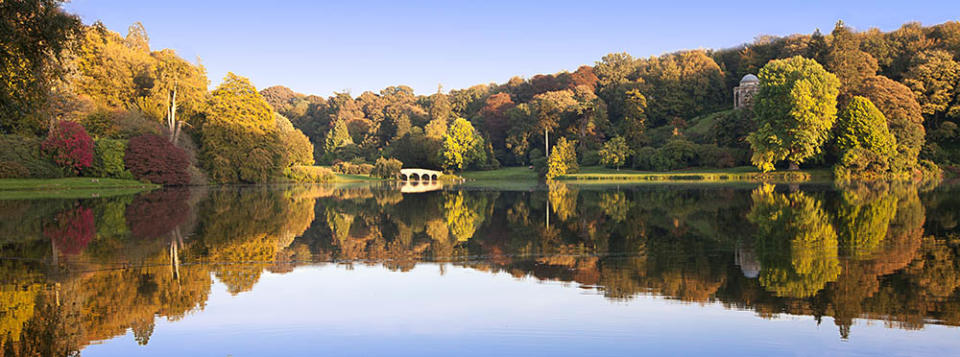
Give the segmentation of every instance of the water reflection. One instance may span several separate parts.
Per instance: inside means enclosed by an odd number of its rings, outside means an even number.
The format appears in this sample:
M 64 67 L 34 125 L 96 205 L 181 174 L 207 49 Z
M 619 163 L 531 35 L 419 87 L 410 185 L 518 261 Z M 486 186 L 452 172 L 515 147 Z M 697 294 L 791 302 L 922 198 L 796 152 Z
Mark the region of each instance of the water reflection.
M 960 245 L 956 216 L 960 203 L 954 189 L 942 188 L 921 193 L 917 187 L 903 184 L 854 185 L 837 190 L 819 186 L 646 186 L 602 187 L 553 183 L 541 189 L 524 191 L 435 188 L 417 193 L 372 185 L 263 187 L 162 190 L 129 197 L 76 200 L 0 200 L 0 352 L 13 355 L 68 354 L 90 344 L 132 331 L 138 343 L 148 345 L 158 316 L 173 321 L 204 309 L 216 280 L 233 296 L 254 290 L 264 272 L 284 274 L 306 264 L 381 265 L 395 271 L 408 271 L 425 262 L 439 262 L 473 270 L 553 281 L 573 282 L 613 300 L 628 300 L 644 295 L 751 310 L 767 319 L 786 314 L 832 317 L 842 338 L 850 337 L 855 318 L 884 320 L 891 328 L 920 329 L 929 324 L 959 325 Z

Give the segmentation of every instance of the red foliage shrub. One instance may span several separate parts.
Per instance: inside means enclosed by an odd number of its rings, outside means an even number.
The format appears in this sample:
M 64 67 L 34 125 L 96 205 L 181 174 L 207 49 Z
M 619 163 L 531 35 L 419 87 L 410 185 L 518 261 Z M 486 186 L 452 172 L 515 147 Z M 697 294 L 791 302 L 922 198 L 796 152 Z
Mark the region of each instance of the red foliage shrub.
M 59 251 L 69 255 L 79 254 L 91 241 L 95 233 L 94 218 L 93 211 L 89 208 L 81 207 L 77 207 L 57 214 L 55 221 L 44 229 L 44 235 L 48 238 L 52 240 Z
M 124 161 L 127 168 L 137 179 L 144 179 L 156 184 L 171 185 L 185 185 L 189 183 L 190 176 L 187 170 L 189 163 L 187 154 L 181 149 L 169 142 L 166 138 L 151 134 L 144 134 L 131 139 L 126 150 Z
M 93 141 L 86 131 L 81 125 L 74 122 L 66 121 L 59 121 L 56 126 L 47 137 L 42 144 L 43 151 L 52 157 L 54 162 L 58 165 L 71 171 L 75 174 L 80 172 L 83 169 L 92 165 L 94 156 L 93 145 Z
M 186 220 L 190 213 L 190 208 L 187 202 L 190 196 L 187 187 L 177 189 L 165 189 L 139 195 L 126 209 L 126 220 L 134 237 L 145 239 L 151 239 L 164 236 Z

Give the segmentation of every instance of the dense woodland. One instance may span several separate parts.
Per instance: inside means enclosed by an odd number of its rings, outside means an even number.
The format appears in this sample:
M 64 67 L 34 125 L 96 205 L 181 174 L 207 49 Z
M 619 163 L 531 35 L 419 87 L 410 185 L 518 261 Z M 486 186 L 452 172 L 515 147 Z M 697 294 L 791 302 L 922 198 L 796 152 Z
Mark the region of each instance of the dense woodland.
M 85 27 L 75 15 L 64 13 L 58 0 L 22 0 L 0 4 L 3 15 L 0 42 L 0 129 L 5 150 L 0 157 L 0 177 L 52 177 L 70 175 L 138 178 L 166 184 L 325 180 L 331 173 L 312 165 L 333 165 L 339 172 L 393 174 L 399 165 L 452 171 L 492 169 L 503 166 L 532 166 L 548 177 L 557 177 L 582 167 L 599 165 L 661 171 L 701 166 L 722 167 L 753 165 L 765 171 L 781 168 L 832 168 L 838 177 L 919 177 L 960 162 L 960 21 L 930 26 L 910 22 L 889 33 L 875 29 L 856 31 L 839 22 L 830 34 L 763 36 L 739 47 L 719 50 L 685 50 L 644 59 L 616 52 L 574 70 L 541 75 L 421 95 L 403 84 L 361 94 L 337 93 L 328 98 L 297 93 L 280 85 L 257 90 L 248 79 L 231 73 L 212 91 L 202 64 L 186 61 L 170 49 L 151 50 L 147 31 L 138 22 L 124 36 L 97 23 Z M 732 90 L 746 74 L 757 74 L 760 88 L 750 107 L 733 110 Z M 153 160 L 144 164 L 133 164 L 130 155 Z

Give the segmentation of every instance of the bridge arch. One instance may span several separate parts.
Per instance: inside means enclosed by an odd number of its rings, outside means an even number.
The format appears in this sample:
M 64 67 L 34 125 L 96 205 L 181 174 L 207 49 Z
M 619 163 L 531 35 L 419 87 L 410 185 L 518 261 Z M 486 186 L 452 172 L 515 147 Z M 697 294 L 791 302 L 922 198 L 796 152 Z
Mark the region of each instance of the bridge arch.
M 407 181 L 417 180 L 418 181 L 435 181 L 439 179 L 442 175 L 441 171 L 423 169 L 411 168 L 406 169 L 402 169 L 398 177 L 400 180 Z

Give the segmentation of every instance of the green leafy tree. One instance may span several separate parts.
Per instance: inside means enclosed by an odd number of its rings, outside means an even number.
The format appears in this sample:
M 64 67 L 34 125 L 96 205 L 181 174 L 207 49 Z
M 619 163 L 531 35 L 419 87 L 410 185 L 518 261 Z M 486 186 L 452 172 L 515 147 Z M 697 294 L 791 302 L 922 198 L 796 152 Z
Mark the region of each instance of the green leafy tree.
M 884 158 L 890 158 L 895 152 L 896 140 L 889 131 L 885 117 L 869 99 L 855 95 L 840 113 L 837 125 L 837 146 L 841 153 L 858 147 L 872 151 Z
M 278 130 L 278 133 L 283 154 L 283 168 L 299 165 L 309 166 L 314 164 L 314 148 L 312 144 L 304 133 L 294 127 L 292 123 L 285 117 L 279 113 L 275 113 L 276 126 Z
M 475 162 L 483 161 L 481 156 L 483 156 L 484 140 L 474 128 L 470 122 L 462 118 L 456 118 L 444 138 L 443 145 L 444 167 L 449 170 L 462 170 Z
M 925 142 L 925 133 L 921 108 L 910 89 L 906 86 L 883 76 L 875 76 L 866 80 L 857 93 L 867 98 L 883 113 L 886 118 L 889 130 L 894 137 L 897 145 L 896 152 L 890 163 L 891 169 L 896 172 L 903 171 L 916 167 L 919 153 Z
M 797 169 L 802 162 L 820 152 L 836 119 L 836 109 L 840 83 L 834 75 L 824 70 L 822 66 L 813 60 L 797 56 L 786 59 L 771 61 L 759 71 L 760 89 L 753 101 L 759 128 L 748 137 L 753 153 L 751 160 L 757 167 L 764 171 L 772 170 L 775 162 L 783 160 L 789 161 L 791 169 Z
M 638 150 L 643 146 L 646 141 L 645 135 L 646 125 L 646 113 L 647 101 L 644 95 L 637 89 L 633 89 L 626 93 L 624 112 L 624 117 L 620 124 L 620 131 L 626 140 L 631 149 Z
M 535 111 L 539 129 L 543 131 L 553 132 L 561 125 L 561 121 L 565 119 L 569 115 L 576 112 L 579 104 L 572 90 L 562 90 L 558 91 L 551 91 L 536 95 L 531 102 L 532 107 Z
M 934 123 L 938 123 L 944 116 L 949 117 L 960 118 L 960 104 L 957 100 L 957 86 L 960 81 L 960 63 L 956 62 L 952 54 L 941 50 L 931 50 L 917 54 L 912 61 L 909 70 L 904 74 L 903 83 L 909 87 L 913 92 L 922 109 L 922 113 L 937 119 Z
M 507 133 L 507 137 L 505 141 L 505 147 L 512 153 L 519 163 L 524 164 L 531 148 L 531 140 L 536 132 L 536 118 L 531 107 L 526 103 L 521 103 L 512 109 L 508 110 L 506 114 L 511 122 L 511 125 Z
M 887 122 L 882 113 L 867 99 L 863 97 L 855 96 L 844 107 L 840 114 L 837 126 L 836 136 L 837 148 L 841 157 L 835 168 L 835 176 L 842 179 L 857 177 L 863 178 L 883 174 L 890 170 L 890 160 L 896 153 L 896 140 L 887 127 Z
M 62 8 L 63 0 L 18 0 L 0 2 L 0 60 L 0 122 L 0 132 L 18 132 L 40 134 L 48 125 L 40 115 L 40 110 L 47 100 L 52 85 L 67 69 L 61 65 L 65 59 L 67 52 L 76 46 L 72 39 L 79 36 L 82 30 L 82 24 L 77 16 L 66 13 Z
M 392 179 L 398 177 L 402 168 L 403 164 L 402 162 L 396 159 L 388 159 L 381 157 L 375 163 L 373 169 L 371 173 L 374 176 L 386 179 Z
M 565 138 L 561 137 L 553 148 L 549 156 L 546 177 L 552 179 L 571 173 L 575 173 L 579 171 L 579 166 L 577 162 L 577 158 L 575 149 L 576 145 L 576 141 L 569 141 Z
M 633 153 L 623 136 L 616 136 L 605 143 L 599 152 L 601 164 L 610 167 L 616 167 L 618 171 L 627 161 L 627 160 Z
M 329 156 L 331 156 L 335 153 L 337 149 L 354 143 L 351 137 L 347 127 L 346 121 L 342 120 L 335 121 L 333 126 L 327 134 L 324 144 L 325 153 Z
M 670 122 L 675 119 L 690 119 L 728 104 L 728 94 L 724 82 L 723 72 L 717 63 L 702 50 L 694 50 L 668 54 L 645 61 L 640 67 L 641 88 L 650 103 L 647 112 L 651 126 L 659 126 Z

